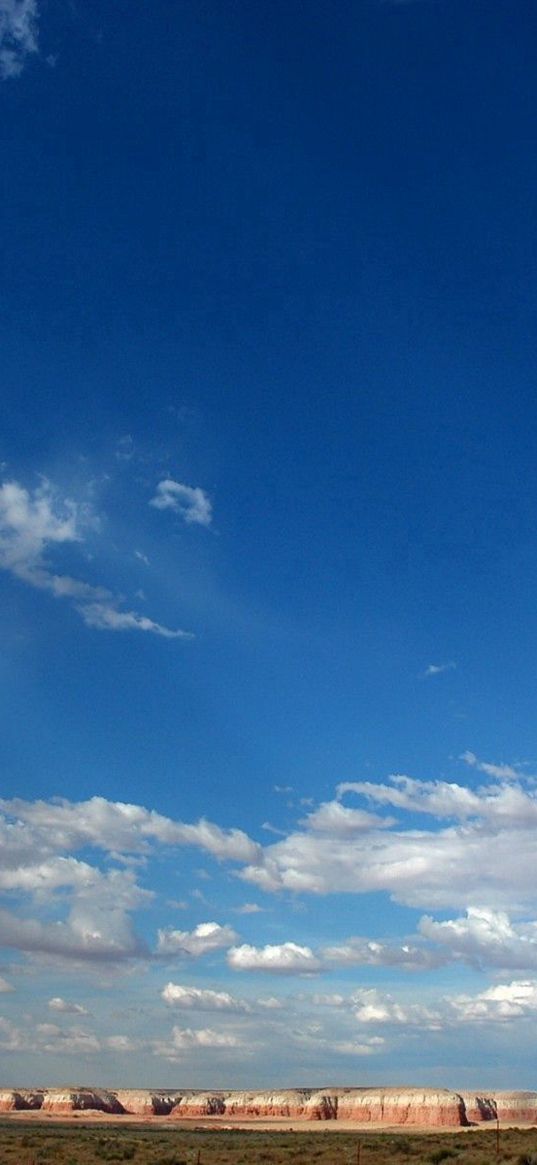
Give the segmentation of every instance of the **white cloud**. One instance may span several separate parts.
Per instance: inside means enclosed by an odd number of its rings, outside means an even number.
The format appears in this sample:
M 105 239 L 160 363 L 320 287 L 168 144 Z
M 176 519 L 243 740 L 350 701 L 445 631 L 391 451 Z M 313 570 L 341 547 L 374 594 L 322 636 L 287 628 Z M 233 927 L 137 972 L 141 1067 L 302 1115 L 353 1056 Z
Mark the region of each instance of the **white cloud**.
M 384 1041 L 374 1039 L 364 1042 L 358 1042 L 350 1040 L 342 1041 L 336 1041 L 330 1044 L 331 1049 L 338 1054 L 347 1056 L 370 1056 L 378 1053 L 381 1049 Z
M 105 588 L 90 584 L 66 574 L 57 574 L 45 556 L 55 548 L 81 542 L 88 528 L 97 529 L 98 522 L 90 507 L 76 503 L 69 499 L 61 499 L 48 481 L 43 480 L 40 486 L 32 493 L 13 480 L 0 485 L 0 567 L 32 587 L 49 592 L 56 598 L 70 600 L 88 627 L 118 632 L 135 630 L 149 632 L 169 639 L 192 638 L 189 634 L 181 630 L 172 630 L 149 618 L 132 611 L 122 611 L 120 599 Z
M 60 922 L 42 922 L 37 919 L 20 918 L 5 909 L 0 910 L 1 945 L 35 955 L 53 956 L 85 963 L 106 964 L 149 955 L 146 946 L 133 932 L 128 919 L 119 911 L 112 908 L 107 916 L 103 907 L 102 913 L 103 933 L 76 925 L 76 921 Z M 112 936 L 107 932 L 114 926 L 114 921 L 120 926 L 120 934 Z
M 227 956 L 229 965 L 235 970 L 242 971 L 262 971 L 287 974 L 299 974 L 310 973 L 318 971 L 321 965 L 318 959 L 309 947 L 297 945 L 293 942 L 287 942 L 282 944 L 272 945 L 268 944 L 260 949 L 247 944 L 231 948 Z
M 88 1014 L 88 1010 L 81 1005 L 73 1002 L 67 1001 L 60 997 L 53 997 L 48 1002 L 49 1009 L 56 1012 L 86 1015 Z
M 464 917 L 439 922 L 427 916 L 421 919 L 419 926 L 420 933 L 427 939 L 446 949 L 452 959 L 460 959 L 478 967 L 492 967 L 504 969 L 537 969 L 537 921 L 513 924 L 507 913 L 483 907 L 470 907 Z
M 0 1016 L 0 1048 L 5 1051 L 15 1051 L 24 1050 L 27 1045 L 21 1030 L 15 1027 L 12 1022 Z
M 429 664 L 422 673 L 424 678 L 432 677 L 456 669 L 456 664 L 452 661 L 440 664 Z
M 15 989 L 11 983 L 7 980 L 4 977 L 0 976 L 0 993 L 12 993 Z
M 240 1041 L 236 1033 L 216 1031 L 210 1028 L 200 1029 L 184 1029 L 174 1026 L 172 1030 L 172 1036 L 171 1041 L 155 1041 L 152 1046 L 153 1053 L 173 1061 L 181 1058 L 185 1052 L 203 1049 L 210 1049 L 214 1051 L 219 1049 L 234 1048 L 240 1045 Z
M 9 865 L 35 865 L 39 855 L 46 857 L 58 850 L 71 851 L 90 845 L 110 852 L 147 853 L 151 842 L 172 846 L 188 845 L 200 848 L 218 859 L 247 862 L 262 860 L 262 848 L 239 829 L 224 830 L 204 818 L 194 824 L 174 820 L 139 805 L 109 801 L 102 797 L 94 797 L 84 802 L 71 802 L 66 799 L 56 799 L 49 801 L 26 801 L 21 798 L 0 801 L 0 808 L 15 823 L 0 820 L 1 853 L 6 867 L 8 854 L 12 855 Z
M 37 25 L 38 15 L 37 0 L 0 0 L 0 78 L 7 79 L 20 75 L 28 56 L 38 51 Z
M 192 932 L 169 929 L 158 930 L 158 952 L 162 955 L 173 955 L 197 958 L 214 951 L 227 948 L 238 938 L 236 933 L 230 926 L 222 926 L 215 922 L 208 922 L 197 925 Z
M 79 1027 L 74 1026 L 65 1030 L 54 1024 L 37 1024 L 37 1032 L 39 1041 L 37 1050 L 51 1053 L 70 1054 L 85 1054 L 99 1052 L 101 1045 L 95 1034 Z
M 161 510 L 169 509 L 180 514 L 187 524 L 199 524 L 207 527 L 212 522 L 212 507 L 210 499 L 204 490 L 198 487 L 192 487 L 175 481 L 171 479 L 164 479 L 157 486 L 155 496 L 150 500 L 150 505 Z
M 245 1002 L 237 999 L 228 993 L 182 985 L 169 982 L 161 992 L 161 996 L 165 1003 L 174 1007 L 191 1010 L 237 1012 L 247 1012 L 251 1009 Z
M 113 1051 L 127 1054 L 140 1051 L 142 1045 L 136 1040 L 134 1040 L 127 1036 L 118 1034 L 106 1038 L 105 1043 L 108 1048 Z
M 268 892 L 283 890 L 318 894 L 388 892 L 396 902 L 425 909 L 476 906 L 492 899 L 499 908 L 525 909 L 535 901 L 534 870 L 534 838 L 537 821 L 537 793 L 531 782 L 526 789 L 521 782 L 495 783 L 476 790 L 443 781 L 418 781 L 405 776 L 393 776 L 388 784 L 369 782 L 345 782 L 338 787 L 339 798 L 350 791 L 381 807 L 388 806 L 419 817 L 420 828 L 414 818 L 388 829 L 373 828 L 346 836 L 338 832 L 318 832 L 306 828 L 296 831 L 264 848 L 262 860 L 244 868 L 240 877 Z M 426 829 L 421 821 L 424 815 L 434 819 Z
M 447 1001 L 455 1019 L 458 1023 L 509 1022 L 528 1017 L 534 1018 L 537 1012 L 537 982 L 533 980 L 519 980 L 506 984 L 498 984 L 487 989 L 475 996 L 461 995 L 454 997 Z
M 474 767 L 479 771 L 483 772 L 490 776 L 499 780 L 517 780 L 519 775 L 516 770 L 511 765 L 503 764 L 493 764 L 488 762 L 480 761 L 474 753 L 469 750 L 467 750 L 461 754 L 460 759 L 466 762 L 469 766 Z
M 247 902 L 238 907 L 234 908 L 234 912 L 243 915 L 248 915 L 255 914 L 263 912 L 263 908 L 256 903 Z
M 193 635 L 180 629 L 170 629 L 147 617 L 131 611 L 119 611 L 116 606 L 108 602 L 99 601 L 90 603 L 77 604 L 76 607 L 88 627 L 103 630 L 119 631 L 138 630 L 152 633 L 168 639 L 192 639 Z
M 342 837 L 367 832 L 374 828 L 386 828 L 394 823 L 393 818 L 383 818 L 361 809 L 354 809 L 344 806 L 338 801 L 332 801 L 321 804 L 314 812 L 309 814 L 299 823 L 316 832 L 328 833 Z
M 389 994 L 384 994 L 373 988 L 367 989 L 363 988 L 355 992 L 351 999 L 355 1019 L 361 1024 L 417 1026 L 435 1029 L 442 1023 L 437 1009 L 414 1003 L 400 1002 Z
M 320 953 L 324 964 L 335 966 L 390 966 L 412 971 L 431 969 L 446 961 L 444 954 L 432 951 L 424 946 L 416 946 L 410 943 L 403 943 L 399 945 L 392 945 L 364 938 L 356 937 L 347 940 L 341 944 L 323 948 Z

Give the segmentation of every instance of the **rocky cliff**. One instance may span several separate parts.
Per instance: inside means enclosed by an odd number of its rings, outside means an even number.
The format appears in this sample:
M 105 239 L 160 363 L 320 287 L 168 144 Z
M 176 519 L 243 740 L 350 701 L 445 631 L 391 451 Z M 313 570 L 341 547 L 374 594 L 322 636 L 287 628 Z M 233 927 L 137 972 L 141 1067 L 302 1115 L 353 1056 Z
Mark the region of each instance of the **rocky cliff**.
M 276 1091 L 205 1091 L 188 1089 L 175 1091 L 155 1090 L 107 1090 L 77 1087 L 59 1089 L 7 1089 L 0 1091 L 0 1113 L 41 1108 L 48 1115 L 90 1111 L 103 1114 L 133 1114 L 141 1117 L 168 1116 L 174 1120 L 213 1119 L 228 1122 L 272 1120 L 353 1122 L 357 1125 L 444 1127 L 459 1127 L 498 1119 L 505 1123 L 537 1123 L 537 1092 L 513 1092 L 497 1091 L 493 1093 L 455 1092 L 445 1089 L 396 1088 L 359 1088 L 287 1089 Z

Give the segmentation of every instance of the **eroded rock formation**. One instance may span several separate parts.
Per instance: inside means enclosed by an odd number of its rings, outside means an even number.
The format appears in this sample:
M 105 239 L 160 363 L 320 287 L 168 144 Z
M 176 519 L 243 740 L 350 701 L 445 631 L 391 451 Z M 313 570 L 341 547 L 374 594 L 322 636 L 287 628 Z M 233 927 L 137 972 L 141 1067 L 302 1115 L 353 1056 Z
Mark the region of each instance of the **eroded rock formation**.
M 459 1127 L 498 1119 L 506 1123 L 537 1123 L 537 1092 L 497 1092 L 485 1095 L 472 1092 L 457 1093 L 447 1089 L 379 1088 L 286 1089 L 277 1091 L 205 1091 L 188 1089 L 176 1091 L 126 1089 L 117 1091 L 77 1087 L 58 1089 L 7 1089 L 0 1091 L 0 1112 L 42 1108 L 47 1115 L 92 1111 L 97 1114 L 133 1114 L 142 1117 L 167 1116 L 175 1120 L 217 1119 L 228 1121 L 349 1121 L 357 1124 L 426 1127 Z
M 69 1113 L 75 1111 L 92 1110 L 110 1114 L 119 1114 L 125 1111 L 119 1102 L 116 1094 L 107 1090 L 100 1090 L 72 1089 L 60 1090 L 52 1089 L 45 1092 L 42 1106 L 43 1110 L 58 1113 Z

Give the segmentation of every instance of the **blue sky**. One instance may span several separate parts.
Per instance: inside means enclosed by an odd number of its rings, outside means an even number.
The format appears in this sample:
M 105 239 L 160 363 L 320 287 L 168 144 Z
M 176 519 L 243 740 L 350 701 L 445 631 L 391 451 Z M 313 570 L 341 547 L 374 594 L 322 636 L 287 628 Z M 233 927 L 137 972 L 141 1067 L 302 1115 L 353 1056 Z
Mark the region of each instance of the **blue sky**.
M 0 606 L 2 721 L 0 1042 L 2 1083 L 89 1080 L 111 1085 L 259 1086 L 327 1083 L 531 1087 L 537 1014 L 535 652 L 537 621 L 535 322 L 537 41 L 534 0 L 386 0 L 259 2 L 0 0 L 1 252 Z

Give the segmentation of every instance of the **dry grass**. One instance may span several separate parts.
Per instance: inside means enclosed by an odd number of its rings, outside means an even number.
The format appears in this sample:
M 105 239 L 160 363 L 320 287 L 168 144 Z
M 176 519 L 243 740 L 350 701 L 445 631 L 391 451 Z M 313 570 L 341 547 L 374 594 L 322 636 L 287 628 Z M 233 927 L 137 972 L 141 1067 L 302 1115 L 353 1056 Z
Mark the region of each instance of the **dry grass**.
M 0 1165 L 100 1165 L 104 1162 L 132 1162 L 136 1165 L 443 1165 L 507 1165 L 537 1165 L 537 1128 L 501 1130 L 497 1158 L 495 1128 L 480 1128 L 451 1133 L 362 1132 L 350 1133 L 323 1131 L 322 1137 L 314 1132 L 289 1133 L 275 1132 L 147 1128 L 141 1125 L 97 1127 L 68 1123 L 44 1127 L 0 1120 Z

